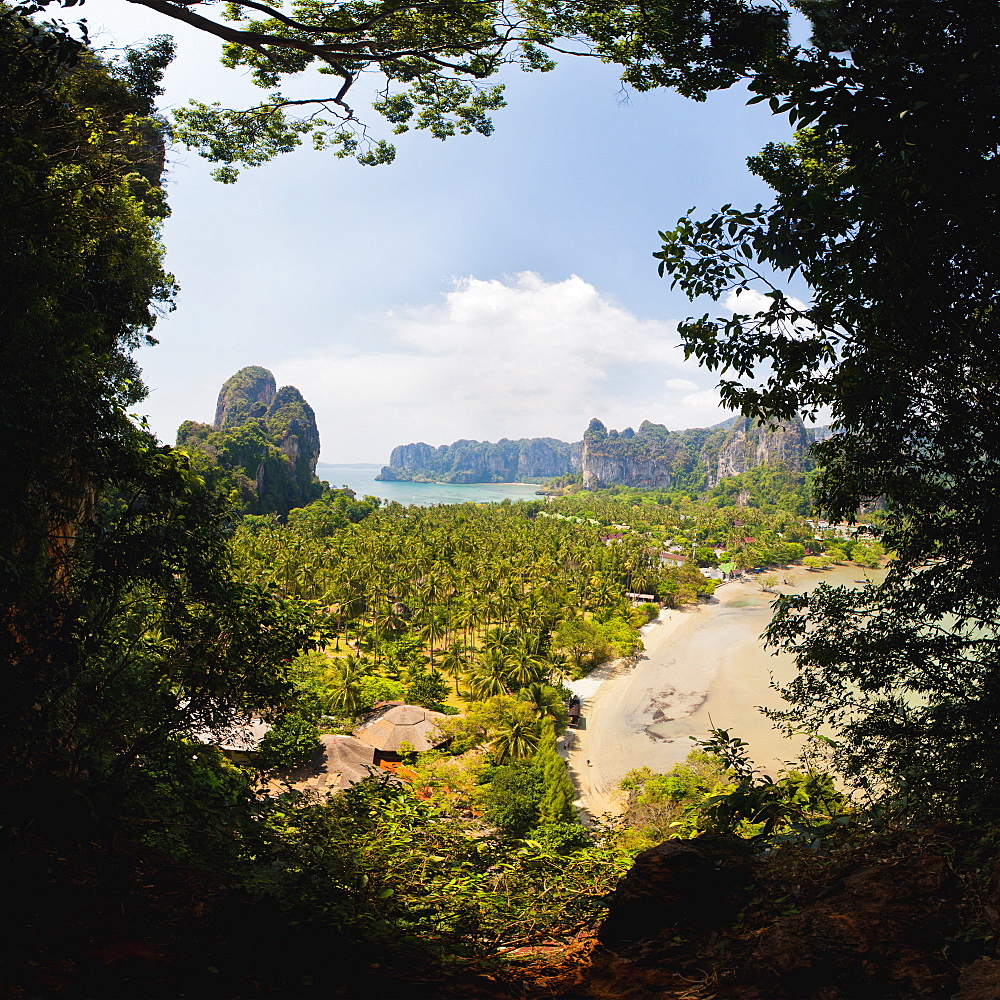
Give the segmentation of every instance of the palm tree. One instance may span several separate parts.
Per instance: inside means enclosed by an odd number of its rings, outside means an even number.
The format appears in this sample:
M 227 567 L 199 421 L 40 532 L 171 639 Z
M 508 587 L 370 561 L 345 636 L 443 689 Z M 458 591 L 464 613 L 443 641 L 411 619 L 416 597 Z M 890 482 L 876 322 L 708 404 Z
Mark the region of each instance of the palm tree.
M 463 630 L 464 648 L 468 649 L 470 645 L 470 630 L 476 623 L 478 616 L 474 605 L 467 600 L 464 600 L 458 604 L 453 614 L 455 624 Z
M 466 672 L 467 668 L 464 645 L 461 640 L 455 639 L 446 648 L 441 663 L 442 668 L 451 675 L 455 682 L 456 696 L 460 696 L 459 683 L 459 677 Z
M 561 653 L 551 653 L 548 658 L 548 665 L 549 671 L 546 679 L 549 684 L 553 686 L 558 686 L 572 679 L 572 671 L 570 662 L 568 657 Z
M 506 722 L 497 734 L 492 743 L 494 756 L 498 764 L 502 764 L 512 759 L 520 759 L 531 756 L 537 748 L 539 739 L 532 723 L 517 718 Z
M 530 654 L 527 650 L 520 648 L 510 655 L 509 659 L 508 676 L 513 685 L 520 689 L 531 684 L 536 684 L 542 680 L 548 671 L 548 661 L 543 657 Z
M 429 663 L 434 665 L 435 641 L 442 633 L 442 623 L 440 617 L 440 611 L 438 607 L 429 605 L 421 609 L 425 616 L 424 621 L 419 630 L 420 637 L 427 643 Z
M 536 717 L 543 720 L 548 718 L 562 727 L 566 725 L 568 717 L 568 711 L 561 693 L 552 686 L 545 684 L 533 683 L 522 689 L 518 695 L 519 699 L 529 703 L 535 712 Z
M 333 666 L 329 676 L 330 684 L 330 694 L 326 706 L 332 710 L 353 716 L 358 714 L 361 706 L 360 691 L 361 679 L 370 673 L 370 664 L 364 659 L 353 654 L 337 661 Z
M 509 687 L 509 662 L 506 656 L 495 650 L 489 650 L 483 656 L 477 668 L 471 674 L 471 685 L 473 693 L 478 700 L 508 693 Z
M 498 626 L 488 630 L 484 638 L 483 645 L 484 650 L 498 652 L 508 656 L 517 645 L 519 638 L 515 630 L 502 626 Z

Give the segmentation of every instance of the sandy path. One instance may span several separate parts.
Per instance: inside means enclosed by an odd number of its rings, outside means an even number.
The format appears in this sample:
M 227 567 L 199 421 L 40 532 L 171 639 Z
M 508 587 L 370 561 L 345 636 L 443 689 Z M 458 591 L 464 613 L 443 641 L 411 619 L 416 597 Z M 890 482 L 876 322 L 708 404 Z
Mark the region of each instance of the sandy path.
M 644 629 L 645 654 L 632 667 L 621 661 L 603 668 L 571 686 L 583 698 L 584 729 L 568 732 L 562 740 L 570 769 L 580 794 L 579 806 L 592 818 L 620 811 L 622 797 L 617 787 L 628 770 L 645 765 L 662 774 L 684 759 L 693 746 L 689 736 L 704 737 L 714 724 L 750 742 L 753 759 L 772 772 L 796 754 L 797 749 L 778 734 L 756 708 L 762 704 L 777 705 L 781 700 L 770 687 L 771 678 L 785 682 L 795 674 L 791 657 L 770 655 L 758 638 L 770 619 L 771 595 L 761 592 L 757 577 L 720 586 L 711 601 L 679 611 L 663 611 L 660 620 Z M 787 592 L 809 589 L 819 582 L 848 583 L 861 573 L 856 567 L 838 567 L 822 575 L 798 568 L 776 574 L 788 583 L 777 589 Z

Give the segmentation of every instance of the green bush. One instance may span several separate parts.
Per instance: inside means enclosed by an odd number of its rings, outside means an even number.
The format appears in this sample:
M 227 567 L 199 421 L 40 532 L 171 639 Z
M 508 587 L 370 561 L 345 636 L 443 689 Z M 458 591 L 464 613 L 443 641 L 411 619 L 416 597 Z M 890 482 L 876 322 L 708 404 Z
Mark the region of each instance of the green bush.
M 447 682 L 442 674 L 437 669 L 431 669 L 411 673 L 410 680 L 406 687 L 406 699 L 409 704 L 418 705 L 437 711 L 442 711 L 444 700 L 447 696 L 449 690 Z
M 294 767 L 307 763 L 316 752 L 320 744 L 318 729 L 314 723 L 298 715 L 285 715 L 266 735 L 261 742 L 258 754 L 258 763 L 263 770 Z
M 853 561 L 859 565 L 870 568 L 878 568 L 881 564 L 881 560 L 886 554 L 885 548 L 876 540 L 872 539 L 856 542 L 852 549 L 851 557 Z
M 527 839 L 533 840 L 561 854 L 568 854 L 594 846 L 594 839 L 591 833 L 578 822 L 555 822 L 541 824 L 531 831 Z
M 527 760 L 516 760 L 484 772 L 482 778 L 487 781 L 483 796 L 485 819 L 500 832 L 510 837 L 521 838 L 538 823 L 539 808 L 546 786 L 544 774 L 536 764 Z
M 406 687 L 402 682 L 377 675 L 369 675 L 361 678 L 359 685 L 359 711 L 369 710 L 378 702 L 402 701 L 406 699 Z

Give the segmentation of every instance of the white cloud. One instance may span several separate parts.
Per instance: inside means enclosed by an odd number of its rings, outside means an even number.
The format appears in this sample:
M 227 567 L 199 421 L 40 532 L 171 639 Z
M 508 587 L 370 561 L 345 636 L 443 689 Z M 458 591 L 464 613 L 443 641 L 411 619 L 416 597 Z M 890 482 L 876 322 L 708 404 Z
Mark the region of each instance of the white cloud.
M 751 315 L 769 309 L 773 300 L 763 293 L 755 289 L 736 289 L 728 294 L 724 302 L 724 307 L 732 311 Z M 801 310 L 807 309 L 807 305 L 801 300 L 793 296 L 788 296 L 787 300 L 795 308 Z
M 546 435 L 576 441 L 595 414 L 609 426 L 622 428 L 649 419 L 676 428 L 705 425 L 722 419 L 711 375 L 682 360 L 675 322 L 642 319 L 600 294 L 596 288 L 577 276 L 550 283 L 531 271 L 501 281 L 461 278 L 436 304 L 390 312 L 374 320 L 383 346 L 370 352 L 338 347 L 313 357 L 288 360 L 275 366 L 278 379 L 298 386 L 317 411 L 325 461 L 385 461 L 392 446 L 421 439 L 435 445 L 464 437 L 491 439 Z

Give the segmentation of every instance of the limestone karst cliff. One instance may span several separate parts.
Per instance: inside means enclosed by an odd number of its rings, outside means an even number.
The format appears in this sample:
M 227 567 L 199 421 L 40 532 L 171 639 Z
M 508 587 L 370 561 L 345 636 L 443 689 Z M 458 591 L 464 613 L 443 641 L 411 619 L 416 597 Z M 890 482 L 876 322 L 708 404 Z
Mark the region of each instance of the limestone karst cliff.
M 436 448 L 421 442 L 398 446 L 392 450 L 389 463 L 376 478 L 383 481 L 434 481 L 454 483 L 510 482 L 554 477 L 580 471 L 580 442 L 571 444 L 552 438 L 532 438 L 515 440 L 502 439 L 498 442 L 462 440 Z
M 738 475 L 756 466 L 781 464 L 796 470 L 804 470 L 809 461 L 808 451 L 813 439 L 800 420 L 780 424 L 773 430 L 745 418 L 739 418 L 730 428 L 727 437 L 720 448 L 715 467 L 714 481 L 727 477 Z
M 760 465 L 782 465 L 798 473 L 810 467 L 809 448 L 813 437 L 799 420 L 781 424 L 774 430 L 745 418 L 735 417 L 712 427 L 670 432 L 665 426 L 644 421 L 637 432 L 628 427 L 623 431 L 609 430 L 597 419 L 592 420 L 583 438 L 581 468 L 584 488 L 592 489 L 620 485 L 644 488 L 664 488 L 707 489 L 723 478 L 735 476 Z
M 619 485 L 651 489 L 709 489 L 721 480 L 763 465 L 781 466 L 796 474 L 813 467 L 808 448 L 819 435 L 796 420 L 779 425 L 775 430 L 741 417 L 734 417 L 712 427 L 670 431 L 665 426 L 645 421 L 637 429 L 608 430 L 599 419 L 592 420 L 581 442 L 571 444 L 548 437 L 494 442 L 463 440 L 436 447 L 420 442 L 397 446 L 377 479 L 384 481 L 433 481 L 455 483 L 512 482 L 555 477 L 580 472 L 587 490 Z
M 177 446 L 195 454 L 214 476 L 239 492 L 246 513 L 277 513 L 283 517 L 292 508 L 303 505 L 318 497 L 323 487 L 314 474 L 320 451 L 320 439 L 313 410 L 294 386 L 278 388 L 271 372 L 258 366 L 249 366 L 242 369 L 224 383 L 219 395 L 213 425 L 186 420 L 178 429 Z
M 240 426 L 250 419 L 266 416 L 269 407 L 275 396 L 277 389 L 273 374 L 267 369 L 257 366 L 247 366 L 226 380 L 220 391 L 215 414 L 214 427 L 220 431 Z
M 314 412 L 298 390 L 292 386 L 284 386 L 276 392 L 267 409 L 265 421 L 272 440 L 290 463 L 303 475 L 313 475 L 320 452 L 320 440 Z

